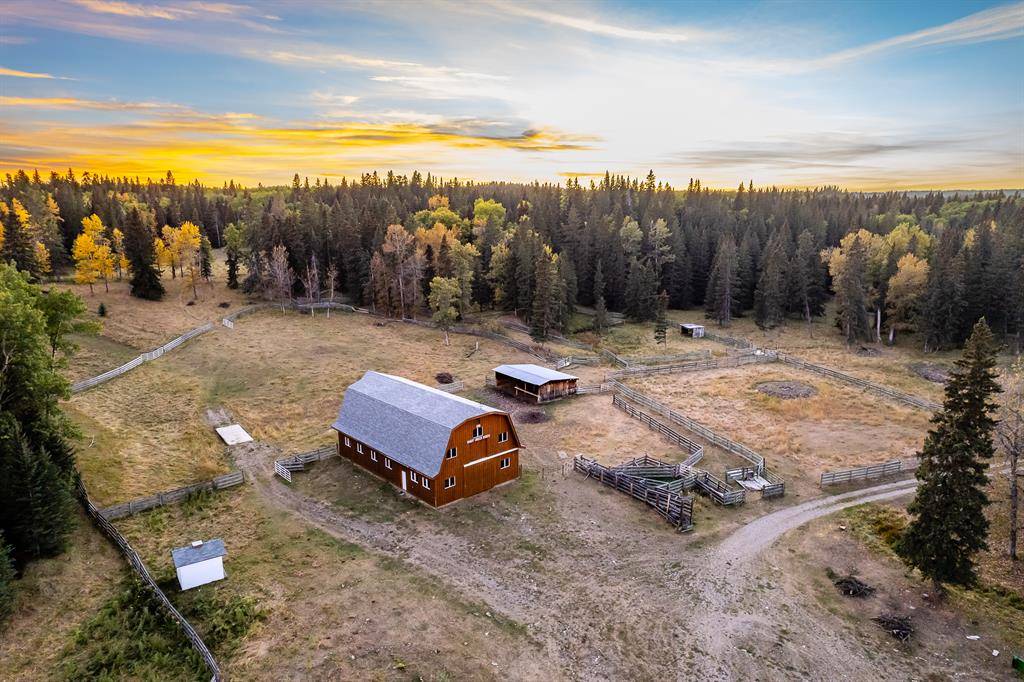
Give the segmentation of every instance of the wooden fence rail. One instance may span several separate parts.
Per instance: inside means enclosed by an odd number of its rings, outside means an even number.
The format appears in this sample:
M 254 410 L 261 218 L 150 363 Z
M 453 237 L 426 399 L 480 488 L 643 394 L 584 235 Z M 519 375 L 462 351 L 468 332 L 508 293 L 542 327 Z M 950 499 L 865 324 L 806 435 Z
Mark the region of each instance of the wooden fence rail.
M 274 463 L 275 473 L 291 483 L 291 478 L 290 473 L 294 471 L 304 471 L 307 464 L 337 456 L 338 453 L 336 445 L 327 445 L 313 450 L 290 457 L 277 460 Z
M 630 416 L 637 419 L 675 444 L 683 448 L 692 455 L 700 452 L 703 457 L 703 446 L 687 438 L 624 400 L 620 395 L 616 394 L 613 398 L 612 405 L 626 412 Z
M 195 629 L 176 608 L 160 588 L 140 556 L 131 546 L 127 540 L 94 505 L 88 495 L 87 490 L 79 477 L 77 481 L 77 496 L 86 513 L 94 523 L 118 549 L 145 585 L 179 625 L 186 637 L 208 667 L 212 676 L 211 682 L 220 682 L 223 678 L 218 664 L 211 652 Z
M 807 362 L 794 356 L 779 352 L 770 353 L 780 361 L 807 371 L 813 372 L 866 390 L 873 393 L 887 397 L 911 406 L 931 411 L 937 411 L 941 409 L 941 405 L 921 397 L 901 392 L 886 386 L 868 381 L 822 366 Z
M 749 349 L 755 347 L 752 343 L 746 339 L 718 334 L 709 331 L 705 328 L 704 338 L 733 348 L 744 349 Z
M 767 355 L 737 355 L 721 358 L 710 358 L 666 365 L 657 366 L 637 366 L 629 365 L 624 369 L 610 372 L 605 376 L 610 379 L 627 378 L 692 371 L 700 371 L 736 367 L 752 364 L 771 362 L 775 359 Z
M 460 380 L 445 384 L 439 383 L 435 385 L 435 389 L 448 393 L 456 393 L 465 390 L 465 384 Z
M 671 355 L 633 356 L 623 358 L 630 366 L 639 365 L 660 365 L 707 359 L 711 357 L 711 350 L 703 350 Z
M 862 480 L 866 480 L 895 475 L 904 472 L 904 463 L 900 460 L 892 460 L 887 462 L 843 470 L 822 473 L 819 484 L 821 487 L 833 485 L 840 485 Z
M 104 508 L 99 512 L 104 518 L 111 520 L 129 516 L 147 510 L 181 501 L 196 493 L 204 491 L 216 491 L 240 485 L 244 479 L 242 471 L 234 471 L 207 481 L 159 493 L 155 495 Z
M 142 354 L 121 366 L 108 371 L 100 375 L 74 383 L 71 387 L 72 394 L 81 392 L 124 374 L 147 362 L 157 359 L 167 352 L 176 348 L 192 338 L 211 331 L 214 327 L 213 323 L 207 323 L 182 335 L 155 349 Z
M 577 455 L 574 459 L 574 470 L 583 474 L 645 503 L 650 506 L 681 532 L 692 529 L 693 525 L 692 515 L 693 505 L 692 497 L 682 495 L 663 486 L 638 476 L 628 474 L 623 471 L 604 466 L 593 460 Z

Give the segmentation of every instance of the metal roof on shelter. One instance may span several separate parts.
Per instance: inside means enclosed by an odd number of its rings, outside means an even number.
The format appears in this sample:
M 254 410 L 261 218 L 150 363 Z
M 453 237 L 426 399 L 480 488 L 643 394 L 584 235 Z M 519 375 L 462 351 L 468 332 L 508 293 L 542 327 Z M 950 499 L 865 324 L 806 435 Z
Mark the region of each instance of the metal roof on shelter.
M 347 388 L 337 420 L 332 424 L 333 428 L 363 443 L 396 461 L 429 477 L 435 477 L 440 470 L 451 431 L 468 419 L 502 411 L 404 378 L 367 370 L 362 378 Z
M 577 380 L 575 376 L 534 364 L 507 364 L 494 368 L 494 371 L 531 384 L 539 386 L 554 381 Z
M 703 328 L 704 325 L 692 323 L 680 323 L 680 327 L 688 329 L 692 329 Z
M 226 555 L 226 549 L 222 539 L 217 538 L 202 542 L 200 546 L 190 546 L 172 549 L 172 557 L 175 568 L 178 568 Z

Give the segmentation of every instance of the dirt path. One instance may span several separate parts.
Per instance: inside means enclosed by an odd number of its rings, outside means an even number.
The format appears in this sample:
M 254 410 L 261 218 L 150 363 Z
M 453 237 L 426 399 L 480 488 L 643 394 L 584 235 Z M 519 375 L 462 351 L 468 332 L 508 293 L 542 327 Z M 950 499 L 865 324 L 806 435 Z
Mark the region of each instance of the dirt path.
M 554 494 L 559 508 L 555 525 L 518 510 L 503 510 L 511 543 L 541 543 L 552 556 L 540 564 L 517 557 L 525 552 L 487 552 L 477 538 L 451 523 L 445 516 L 411 514 L 389 523 L 358 518 L 272 478 L 272 460 L 281 455 L 271 445 L 256 442 L 234 447 L 232 454 L 252 485 L 269 502 L 334 536 L 399 559 L 445 583 L 460 593 L 526 625 L 552 670 L 552 679 L 610 679 L 699 675 L 706 679 L 728 679 L 796 669 L 845 678 L 878 673 L 861 648 L 844 635 L 821 627 L 820 614 L 787 595 L 787 608 L 780 609 L 779 569 L 766 560 L 770 546 L 785 534 L 813 520 L 854 505 L 908 495 L 916 488 L 916 480 L 900 481 L 811 500 L 758 518 L 707 549 L 692 552 L 658 527 L 622 534 L 622 520 L 607 517 L 616 512 L 636 516 L 633 505 L 608 505 L 601 490 L 568 479 L 563 483 L 574 495 Z M 745 641 L 759 650 L 781 629 L 800 634 L 803 649 L 826 649 L 836 654 L 824 661 L 796 649 L 758 657 L 741 655 Z

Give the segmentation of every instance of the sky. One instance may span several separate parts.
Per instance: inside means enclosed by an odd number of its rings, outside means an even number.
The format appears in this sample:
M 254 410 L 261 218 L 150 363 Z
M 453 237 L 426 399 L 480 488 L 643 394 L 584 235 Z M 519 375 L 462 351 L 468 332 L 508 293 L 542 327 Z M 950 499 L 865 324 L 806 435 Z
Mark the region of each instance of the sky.
M 614 174 L 657 177 L 683 188 L 693 177 L 712 187 L 731 188 L 741 182 L 788 187 L 836 185 L 853 190 L 1024 188 L 1024 2 L 628 2 L 475 0 L 246 2 L 191 0 L 0 0 L 0 169 L 66 170 L 158 178 L 171 169 L 178 179 L 217 184 L 230 180 L 249 186 L 288 183 L 293 174 L 336 181 L 368 172 L 429 173 L 446 178 L 556 182 Z

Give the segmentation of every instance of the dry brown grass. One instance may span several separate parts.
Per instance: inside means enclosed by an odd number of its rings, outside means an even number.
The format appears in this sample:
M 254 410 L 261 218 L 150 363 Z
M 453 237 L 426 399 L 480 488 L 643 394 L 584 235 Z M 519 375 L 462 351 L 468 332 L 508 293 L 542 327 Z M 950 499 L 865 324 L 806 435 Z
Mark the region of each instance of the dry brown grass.
M 638 388 L 703 424 L 754 449 L 768 458 L 770 466 L 815 477 L 822 471 L 912 456 L 920 446 L 928 426 L 927 414 L 789 367 L 774 364 L 746 366 L 742 368 L 651 377 L 631 382 Z M 787 400 L 765 395 L 755 388 L 764 381 L 800 381 L 817 388 L 818 394 L 810 398 Z
M 230 469 L 220 441 L 212 429 L 203 422 L 203 412 L 207 404 L 203 383 L 191 370 L 187 357 L 176 358 L 169 356 L 140 367 L 127 374 L 73 397 L 65 408 L 84 434 L 77 456 L 83 478 L 97 504 L 107 505 L 208 479 Z M 189 353 L 188 345 L 177 353 Z
M 449 679 L 495 679 L 508 676 L 521 678 L 540 675 L 530 653 L 535 650 L 520 626 L 486 616 L 488 606 L 465 602 L 434 580 L 399 562 L 375 556 L 355 546 L 335 539 L 281 512 L 268 510 L 255 491 L 248 487 L 216 495 L 201 504 L 171 507 L 124 520 L 120 527 L 157 576 L 173 576 L 169 549 L 197 538 L 222 537 L 227 545 L 226 580 L 204 589 L 256 597 L 266 614 L 234 655 L 220 661 L 232 679 Z
M 76 528 L 70 537 L 68 550 L 59 557 L 34 562 L 27 567 L 25 575 L 16 583 L 16 604 L 14 613 L 9 621 L 0 626 L 0 680 L 48 680 L 54 678 L 61 653 L 73 630 L 94 613 L 119 587 L 125 568 L 120 556 L 111 544 L 94 529 L 84 514 L 78 514 Z

